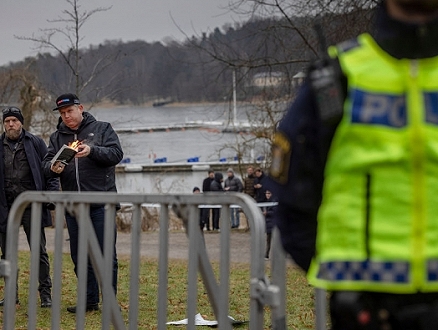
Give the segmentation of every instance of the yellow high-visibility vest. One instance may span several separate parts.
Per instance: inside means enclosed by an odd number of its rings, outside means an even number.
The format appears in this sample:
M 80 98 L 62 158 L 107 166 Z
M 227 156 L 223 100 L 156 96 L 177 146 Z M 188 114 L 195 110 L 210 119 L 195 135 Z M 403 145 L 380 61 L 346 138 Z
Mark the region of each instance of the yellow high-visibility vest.
M 330 49 L 330 54 L 338 57 L 342 69 L 348 80 L 348 93 L 344 106 L 344 114 L 333 138 L 326 163 L 322 202 L 318 215 L 318 228 L 316 254 L 308 274 L 309 281 L 314 285 L 329 290 L 349 290 L 405 293 L 438 291 L 438 57 L 417 60 L 395 59 L 383 51 L 368 34 L 363 34 L 354 42 Z

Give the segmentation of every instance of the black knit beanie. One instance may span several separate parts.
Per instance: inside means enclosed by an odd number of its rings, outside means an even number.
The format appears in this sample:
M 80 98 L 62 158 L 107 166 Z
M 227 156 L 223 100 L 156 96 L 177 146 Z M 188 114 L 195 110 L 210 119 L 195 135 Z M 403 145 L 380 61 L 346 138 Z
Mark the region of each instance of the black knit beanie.
M 15 117 L 22 123 L 20 124 L 24 124 L 24 118 L 22 114 L 20 109 L 16 107 L 9 107 L 2 110 L 3 114 L 3 124 L 7 117 Z

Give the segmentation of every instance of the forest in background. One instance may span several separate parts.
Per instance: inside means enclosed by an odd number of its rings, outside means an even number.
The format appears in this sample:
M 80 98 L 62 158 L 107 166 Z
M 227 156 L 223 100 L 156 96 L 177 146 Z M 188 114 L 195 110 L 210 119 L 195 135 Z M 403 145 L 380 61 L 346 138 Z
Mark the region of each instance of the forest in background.
M 170 99 L 177 102 L 222 102 L 232 97 L 232 80 L 233 70 L 237 78 L 237 99 L 243 101 L 264 98 L 289 98 L 293 89 L 292 79 L 297 73 L 304 70 L 310 60 L 315 59 L 318 55 L 318 41 L 313 28 L 314 17 L 255 17 L 243 23 L 236 23 L 217 28 L 211 33 L 188 37 L 184 42 L 169 41 L 165 43 L 159 42 L 150 43 L 140 40 L 129 42 L 107 40 L 100 44 L 78 50 L 82 89 L 80 95 L 82 102 L 98 102 L 107 101 L 119 104 L 131 104 L 138 105 L 160 99 Z M 75 92 L 76 88 L 71 69 L 66 64 L 65 56 L 46 52 L 0 68 L 0 74 L 7 77 L 9 72 L 25 71 L 27 75 L 33 75 L 32 87 L 41 90 L 54 97 L 67 91 Z M 363 30 L 368 18 L 357 13 L 339 15 L 328 15 L 321 21 L 327 44 L 338 42 Z M 273 96 L 270 86 L 254 87 L 254 78 L 257 74 L 268 75 L 282 75 L 281 89 L 277 87 Z M 0 97 L 0 101 L 7 103 L 19 96 L 7 88 Z M 344 28 L 348 21 L 348 29 Z
M 252 111 L 247 113 L 247 120 L 251 127 L 243 142 L 227 148 L 234 148 L 238 158 L 257 144 L 270 145 L 275 129 L 285 110 L 285 104 L 293 99 L 297 90 L 297 73 L 304 74 L 309 62 L 326 55 L 326 47 L 354 37 L 368 29 L 377 0 L 230 0 L 230 10 L 237 12 L 248 20 L 218 27 L 212 31 L 186 37 L 182 42 L 171 40 L 151 43 L 141 40 L 129 42 L 110 40 L 85 48 L 80 45 L 84 37 L 81 28 L 97 12 L 104 12 L 111 8 L 82 9 L 81 0 L 65 0 L 66 7 L 56 27 L 44 30 L 40 36 L 22 37 L 23 42 L 30 41 L 40 45 L 39 55 L 0 68 L 0 103 L 4 105 L 18 105 L 23 111 L 25 129 L 32 129 L 45 139 L 53 131 L 58 119 L 52 110 L 54 101 L 58 95 L 67 92 L 76 93 L 89 109 L 99 103 L 109 103 L 117 105 L 146 105 L 156 101 L 189 102 L 230 102 L 230 119 L 234 101 L 250 103 Z M 68 41 L 64 44 L 55 44 L 51 36 L 60 34 Z

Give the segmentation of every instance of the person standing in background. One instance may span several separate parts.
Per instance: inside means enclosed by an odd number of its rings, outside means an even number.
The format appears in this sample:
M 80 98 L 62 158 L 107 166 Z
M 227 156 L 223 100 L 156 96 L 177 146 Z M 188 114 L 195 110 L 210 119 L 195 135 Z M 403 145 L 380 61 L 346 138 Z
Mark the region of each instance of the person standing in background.
M 199 224 L 201 231 L 202 233 L 204 228 L 203 219 L 203 214 L 205 210 L 205 209 L 200 208 L 199 211 L 200 211 L 199 216 Z M 201 192 L 199 188 L 200 187 L 195 186 L 192 191 L 194 195 L 195 194 L 200 194 Z
M 256 177 L 255 178 L 254 171 L 254 167 L 251 165 L 250 164 L 247 168 L 247 175 L 244 179 L 244 192 L 253 198 L 255 198 L 255 192 L 254 181 Z
M 208 177 L 203 180 L 202 191 L 204 193 L 209 192 L 211 188 L 211 184 L 214 180 L 214 176 L 215 174 L 213 170 L 209 170 L 208 173 Z M 202 214 L 202 231 L 204 227 L 208 231 L 210 231 L 210 219 L 211 209 L 207 208 L 204 208 Z
M 266 183 L 266 177 L 262 169 L 258 167 L 255 171 L 255 181 L 254 179 L 255 196 L 256 202 L 263 202 L 265 199 Z
M 224 191 L 242 192 L 243 190 L 243 185 L 241 180 L 234 175 L 234 172 L 232 168 L 227 169 L 227 178 L 225 179 L 224 186 Z M 240 225 L 240 215 L 239 217 L 240 210 L 237 208 L 232 208 L 231 210 L 230 208 L 231 218 L 231 228 L 238 228 Z
M 215 173 L 214 175 L 214 179 L 211 183 L 210 191 L 213 192 L 223 192 L 224 190 L 222 186 L 223 178 L 223 177 L 222 173 Z M 219 226 L 220 212 L 220 208 L 213 208 L 212 210 L 212 214 L 213 230 L 221 231 L 220 230 Z
M 59 191 L 59 179 L 46 179 L 42 167 L 42 161 L 47 152 L 47 146 L 42 139 L 28 132 L 23 129 L 24 118 L 20 109 L 15 107 L 3 108 L 3 124 L 4 132 L 1 136 L 0 151 L 0 173 L 4 173 L 0 182 L 0 242 L 3 260 L 6 254 L 6 234 L 8 214 L 12 204 L 19 194 L 28 190 L 45 191 L 43 190 Z M 46 249 L 46 237 L 44 228 L 53 225 L 49 209 L 51 205 L 43 205 L 40 239 L 39 264 L 39 289 L 41 303 L 41 307 L 48 308 L 52 306 L 51 293 L 52 281 L 51 283 L 49 258 Z M 24 212 L 21 221 L 29 246 L 31 237 L 31 206 L 27 206 Z M 18 281 L 17 284 L 16 303 L 19 304 L 18 289 Z M 0 306 L 4 306 L 4 298 L 0 302 Z
M 262 208 L 263 212 L 262 210 L 264 217 L 265 215 L 266 231 L 266 241 L 265 260 L 269 260 L 269 257 L 271 246 L 272 231 L 274 227 L 274 214 L 276 207 L 276 205 L 270 205 Z M 265 194 L 266 198 L 265 197 L 265 202 L 269 203 L 273 203 L 276 202 L 276 198 L 272 195 L 271 191 L 267 190 L 266 190 Z
M 59 177 L 61 185 L 63 191 L 90 191 L 117 192 L 115 181 L 115 167 L 123 158 L 123 153 L 118 136 L 109 123 L 96 120 L 91 114 L 85 111 L 77 96 L 71 93 L 60 95 L 56 101 L 56 106 L 53 110 L 59 112 L 61 119 L 56 131 L 50 135 L 48 151 L 43 163 L 46 175 L 50 177 Z M 87 292 L 86 311 L 94 311 L 99 310 L 99 285 L 90 261 L 88 261 L 87 274 Z M 103 204 L 92 204 L 90 208 L 90 217 L 100 248 L 103 253 L 105 222 L 105 209 Z M 75 215 L 66 212 L 66 219 L 70 240 L 70 252 L 76 274 L 77 274 L 78 242 L 79 228 Z M 74 141 L 81 141 L 75 158 L 67 165 L 57 161 L 52 164 L 51 161 L 63 145 L 67 145 Z M 116 225 L 114 227 L 113 256 L 113 284 L 114 292 L 117 293 L 118 262 L 116 251 L 116 240 L 117 234 Z M 68 312 L 76 313 L 76 306 L 66 308 Z
M 250 165 L 247 168 L 247 175 L 244 179 L 244 193 L 255 199 L 255 191 L 254 182 L 256 178 L 254 172 L 254 166 Z M 246 230 L 249 230 L 250 228 L 249 222 L 245 216 L 246 224 Z

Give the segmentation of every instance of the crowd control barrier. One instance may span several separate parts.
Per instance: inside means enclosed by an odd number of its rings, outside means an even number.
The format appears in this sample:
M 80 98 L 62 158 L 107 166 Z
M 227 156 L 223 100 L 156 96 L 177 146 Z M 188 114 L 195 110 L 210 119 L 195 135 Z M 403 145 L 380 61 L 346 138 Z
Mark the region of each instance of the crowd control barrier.
M 216 278 L 203 241 L 203 236 L 199 228 L 199 207 L 221 207 L 221 219 L 230 219 L 230 207 L 240 207 L 249 221 L 251 238 L 250 275 L 250 294 L 249 329 L 263 329 L 265 306 L 270 307 L 271 314 L 272 329 L 286 329 L 285 294 L 285 255 L 277 238 L 278 233 L 274 232 L 272 247 L 272 274 L 269 279 L 265 274 L 264 250 L 265 246 L 265 220 L 259 208 L 252 198 L 240 193 L 212 194 L 163 195 L 102 193 L 48 192 L 27 191 L 18 196 L 10 211 L 7 230 L 7 251 L 6 258 L 0 262 L 0 275 L 5 278 L 5 304 L 3 312 L 3 329 L 15 329 L 15 295 L 18 253 L 19 226 L 25 208 L 31 205 L 32 226 L 31 237 L 31 253 L 29 291 L 27 310 L 27 329 L 36 329 L 37 320 L 40 231 L 33 228 L 40 228 L 42 204 L 55 203 L 55 238 L 52 264 L 53 276 L 51 323 L 51 329 L 60 329 L 61 318 L 62 254 L 68 252 L 63 250 L 64 215 L 67 210 L 77 218 L 79 225 L 78 278 L 77 297 L 76 329 L 85 329 L 86 280 L 87 255 L 90 259 L 102 290 L 102 306 L 101 329 L 137 329 L 139 300 L 139 280 L 141 217 L 141 206 L 145 204 L 158 204 L 160 208 L 160 216 L 157 307 L 157 329 L 166 330 L 167 307 L 169 220 L 169 210 L 173 210 L 183 219 L 189 240 L 189 248 L 187 288 L 187 329 L 195 329 L 195 319 L 197 299 L 197 277 L 199 272 L 220 329 L 232 329 L 229 317 L 230 230 L 229 221 L 221 222 L 220 243 L 219 282 Z M 104 244 L 103 254 L 100 249 L 89 216 L 89 209 L 91 204 L 105 204 L 105 223 L 115 224 L 116 207 L 121 203 L 132 204 L 131 250 L 130 261 L 129 316 L 125 323 L 112 287 L 112 244 Z M 105 230 L 105 242 L 113 241 L 114 230 Z

